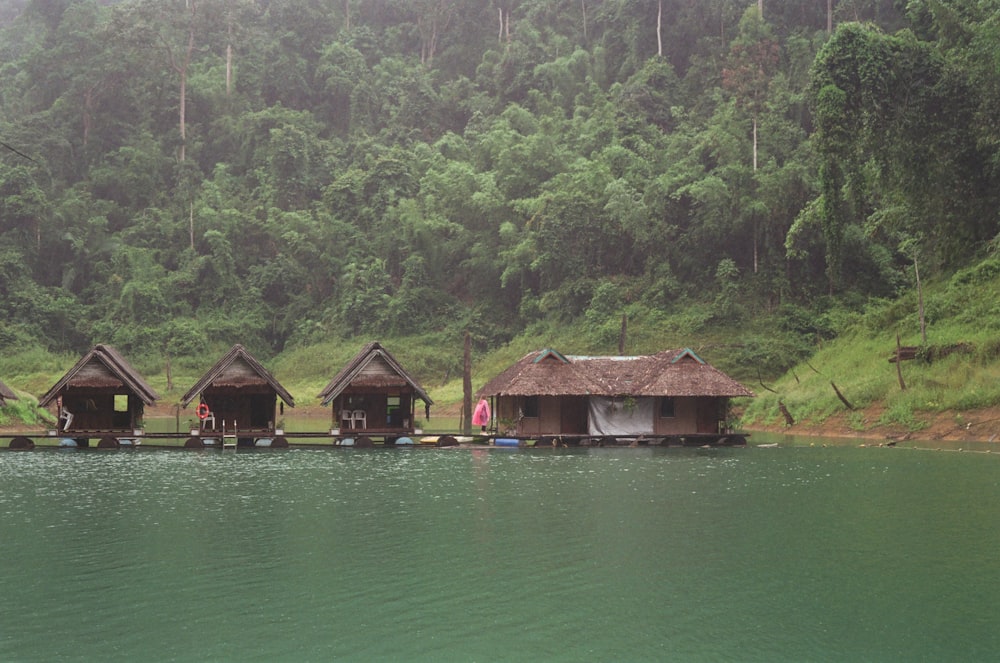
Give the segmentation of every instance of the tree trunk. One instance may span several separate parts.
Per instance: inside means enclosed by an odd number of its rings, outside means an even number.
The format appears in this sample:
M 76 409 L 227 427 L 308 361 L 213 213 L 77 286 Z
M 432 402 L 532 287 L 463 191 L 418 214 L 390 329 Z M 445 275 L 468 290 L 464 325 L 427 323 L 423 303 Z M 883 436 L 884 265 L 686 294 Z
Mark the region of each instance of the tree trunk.
M 619 356 L 624 356 L 625 354 L 627 332 L 628 318 L 627 313 L 622 316 L 618 348 Z
M 658 50 L 657 55 L 662 57 L 663 53 L 662 38 L 662 0 L 659 0 L 658 5 L 658 10 L 656 31 L 657 37 Z
M 181 62 L 177 61 L 169 44 L 164 41 L 171 67 L 178 73 L 180 81 L 179 104 L 179 128 L 181 143 L 178 156 L 180 161 L 184 163 L 186 156 L 186 77 L 194 48 L 194 42 L 197 6 L 195 2 L 189 0 L 186 6 L 190 12 L 188 31 L 188 42 Z
M 779 400 L 778 405 L 780 411 L 785 421 L 786 426 L 793 426 L 795 422 L 794 418 L 783 402 Z
M 918 297 L 918 311 L 922 345 L 926 346 L 927 343 L 924 305 L 922 293 L 922 287 L 920 278 L 917 258 L 914 256 L 914 266 Z
M 833 0 L 827 0 L 827 30 L 828 34 L 832 33 L 833 25 Z
M 431 7 L 427 15 L 418 18 L 417 24 L 421 40 L 421 63 L 430 68 L 436 54 L 437 44 L 442 33 L 447 30 L 453 16 L 454 9 L 449 6 L 447 2 L 441 0 Z
M 230 2 L 227 2 L 227 10 L 226 14 L 227 28 L 226 63 L 225 82 L 226 80 L 226 94 L 227 100 L 231 95 L 232 69 L 232 62 L 233 58 L 232 49 L 233 32 L 232 23 L 232 8 Z
M 466 330 L 464 342 L 463 381 L 463 401 L 462 430 L 465 435 L 470 435 L 472 427 L 472 393 L 471 370 L 471 334 Z
M 187 73 L 194 48 L 194 18 L 192 9 L 191 25 L 189 29 L 188 42 L 182 69 L 180 71 L 180 80 L 179 117 L 181 142 L 180 153 L 180 162 L 185 161 L 186 155 L 186 87 Z
M 93 92 L 96 86 L 87 89 L 84 96 L 83 123 L 83 145 L 85 148 L 88 144 L 89 135 L 92 124 L 92 117 L 91 113 L 93 106 Z
M 425 29 L 425 24 L 423 20 L 418 20 L 418 27 L 421 33 L 421 63 L 429 68 L 432 63 L 436 47 L 437 31 L 437 25 L 436 18 L 431 18 L 430 23 L 430 27 Z M 429 34 L 425 33 L 429 30 Z
M 897 342 L 896 355 L 896 365 L 898 382 L 901 390 L 906 391 L 906 386 L 901 372 L 902 358 L 902 349 L 899 335 L 897 332 L 896 338 Z
M 752 158 L 754 175 L 756 175 L 758 168 L 758 123 L 756 113 L 752 118 L 752 139 L 753 151 Z M 753 225 L 753 271 L 757 275 L 759 267 L 759 255 L 758 238 L 756 214 L 754 214 Z

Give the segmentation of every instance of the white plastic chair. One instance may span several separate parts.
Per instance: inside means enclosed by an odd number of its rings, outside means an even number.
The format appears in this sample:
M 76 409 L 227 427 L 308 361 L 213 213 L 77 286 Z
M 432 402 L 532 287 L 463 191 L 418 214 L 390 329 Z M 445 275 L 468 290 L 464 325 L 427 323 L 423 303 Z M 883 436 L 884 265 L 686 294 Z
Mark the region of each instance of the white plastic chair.
M 340 417 L 341 421 L 341 425 L 343 429 L 348 429 L 353 427 L 353 412 L 350 410 L 343 410 Z
M 62 422 L 64 419 L 65 423 L 62 427 L 62 431 L 68 431 L 72 423 L 74 416 L 68 409 L 62 408 L 59 415 L 59 418 Z
M 353 423 L 355 427 L 359 427 L 363 429 L 367 429 L 366 416 L 366 411 L 362 410 L 354 410 L 352 414 Z
M 216 418 L 213 411 L 209 411 L 208 413 L 202 421 L 202 430 L 214 430 L 216 426 Z M 209 421 L 211 425 L 209 427 Z

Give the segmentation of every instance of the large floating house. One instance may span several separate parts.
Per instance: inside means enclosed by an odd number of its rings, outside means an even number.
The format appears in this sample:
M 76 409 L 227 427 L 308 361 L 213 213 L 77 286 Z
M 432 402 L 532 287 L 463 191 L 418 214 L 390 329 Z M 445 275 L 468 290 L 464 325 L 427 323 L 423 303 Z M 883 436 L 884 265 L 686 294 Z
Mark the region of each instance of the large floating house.
M 388 441 L 414 433 L 417 416 L 416 403 L 418 399 L 424 402 L 424 416 L 428 415 L 433 401 L 420 385 L 380 343 L 373 341 L 364 346 L 359 352 L 327 385 L 318 396 L 323 406 L 332 405 L 333 429 L 338 435 L 380 436 Z
M 181 406 L 185 408 L 197 399 L 199 403 L 196 410 L 200 424 L 195 436 L 213 440 L 221 436 L 224 444 L 231 437 L 235 444 L 252 445 L 257 441 L 266 439 L 270 442 L 278 432 L 276 424 L 278 413 L 283 412 L 284 404 L 294 408 L 294 399 L 269 371 L 240 344 L 236 344 L 181 398 Z
M 145 406 L 152 406 L 159 396 L 117 350 L 107 345 L 97 345 L 80 359 L 39 401 L 41 408 L 56 404 L 58 423 L 57 429 L 51 433 L 74 441 L 77 446 L 89 446 L 90 438 L 99 438 L 98 446 L 117 447 L 124 440 L 130 441 L 143 434 L 142 419 Z
M 642 439 L 663 443 L 742 443 L 745 439 L 729 430 L 726 423 L 730 398 L 753 396 L 752 392 L 702 359 L 690 349 L 672 350 L 641 356 L 570 356 L 551 349 L 546 349 L 528 354 L 484 385 L 478 395 L 492 400 L 498 434 L 521 438 L 552 436 L 566 437 L 572 440 L 595 439 L 616 441 Z

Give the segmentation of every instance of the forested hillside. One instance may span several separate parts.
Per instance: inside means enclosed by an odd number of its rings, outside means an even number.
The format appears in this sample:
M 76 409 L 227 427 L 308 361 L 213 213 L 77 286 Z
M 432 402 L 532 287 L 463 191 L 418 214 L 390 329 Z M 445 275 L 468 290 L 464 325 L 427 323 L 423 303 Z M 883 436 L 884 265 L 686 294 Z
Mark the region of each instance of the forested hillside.
M 0 3 L 0 232 L 0 353 L 35 347 L 74 352 L 101 341 L 136 356 L 200 354 L 238 341 L 264 356 L 328 339 L 471 330 L 480 347 L 496 347 L 539 321 L 580 321 L 615 338 L 624 313 L 641 318 L 702 307 L 701 325 L 733 324 L 767 315 L 806 338 L 823 337 L 826 314 L 915 288 L 915 267 L 925 276 L 957 268 L 994 248 L 1000 187 L 1000 0 L 408 0 L 8 0 Z

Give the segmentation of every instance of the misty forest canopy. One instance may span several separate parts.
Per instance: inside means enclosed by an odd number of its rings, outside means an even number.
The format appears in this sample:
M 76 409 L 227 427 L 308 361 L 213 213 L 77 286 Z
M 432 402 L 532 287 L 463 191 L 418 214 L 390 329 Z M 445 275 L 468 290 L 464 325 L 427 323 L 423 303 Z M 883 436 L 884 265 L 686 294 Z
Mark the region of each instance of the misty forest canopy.
M 788 307 L 815 311 L 912 288 L 912 270 L 950 270 L 994 248 L 1000 181 L 1000 0 L 219 0 L 0 0 L 0 139 L 26 156 L 2 149 L 0 166 L 0 351 L 32 346 L 71 351 L 104 341 L 131 353 L 195 353 L 238 341 L 264 354 L 329 338 L 470 328 L 486 344 L 500 343 L 542 319 L 617 325 L 622 313 L 654 315 L 703 304 L 721 321 L 746 319 Z

